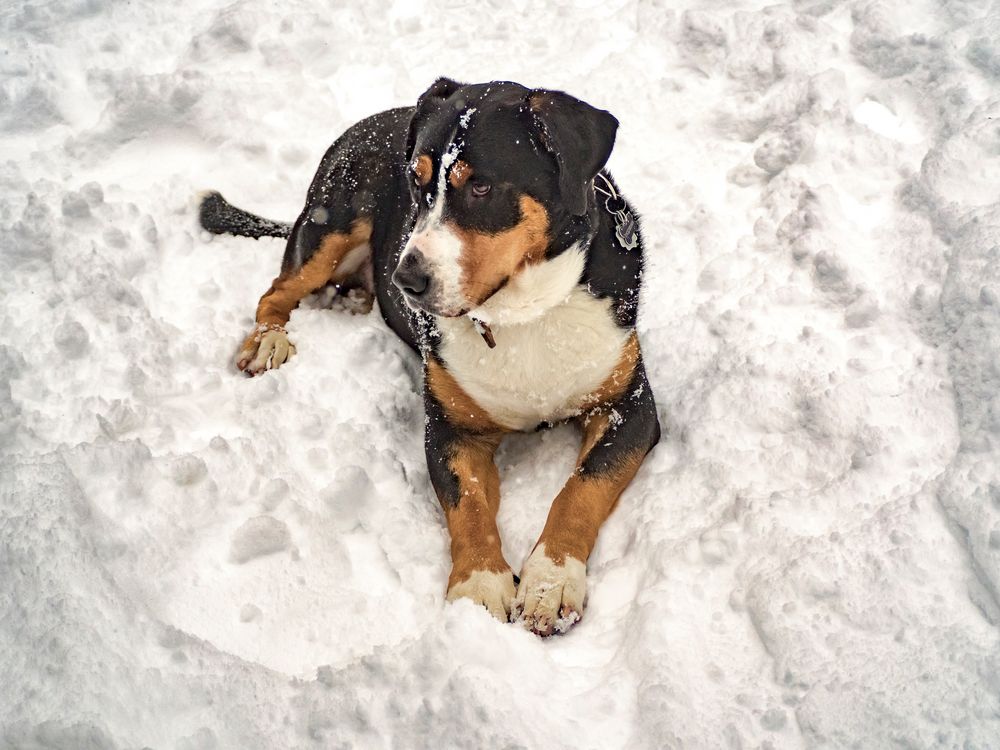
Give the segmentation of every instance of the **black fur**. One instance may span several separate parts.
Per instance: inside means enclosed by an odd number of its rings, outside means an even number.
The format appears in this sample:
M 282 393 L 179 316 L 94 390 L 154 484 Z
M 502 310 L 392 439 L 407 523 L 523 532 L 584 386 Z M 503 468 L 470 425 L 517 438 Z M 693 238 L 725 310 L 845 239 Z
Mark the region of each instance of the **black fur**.
M 453 507 L 458 505 L 460 498 L 460 486 L 459 479 L 451 469 L 449 462 L 453 455 L 454 448 L 462 442 L 465 437 L 465 433 L 455 428 L 448 419 L 442 406 L 429 389 L 424 388 L 425 421 L 425 456 L 430 480 L 440 501 Z
M 642 236 L 638 224 L 638 214 L 628 201 L 623 197 L 617 185 L 607 172 L 600 173 L 611 182 L 621 201 L 620 206 L 637 218 L 636 227 L 639 242 L 631 251 L 622 247 L 615 236 L 616 219 L 606 209 L 607 200 L 602 193 L 597 196 L 597 211 L 600 217 L 596 224 L 596 230 L 587 258 L 583 281 L 594 296 L 613 299 L 613 308 L 618 324 L 624 328 L 634 328 L 637 319 L 640 289 L 644 265 Z
M 257 216 L 229 204 L 219 192 L 211 191 L 203 196 L 199 208 L 199 220 L 202 227 L 213 234 L 229 234 L 254 238 L 267 237 L 287 238 L 293 226 L 286 222 L 277 222 Z
M 582 474 L 595 476 L 613 472 L 628 458 L 638 451 L 644 456 L 658 443 L 661 433 L 653 394 L 647 379 L 644 366 L 640 360 L 635 369 L 631 382 L 619 399 L 603 408 L 611 412 L 612 418 L 607 431 L 586 456 L 580 468 Z
M 612 115 L 561 92 L 533 89 L 507 82 L 466 85 L 443 77 L 434 83 L 412 107 L 383 111 L 352 126 L 326 151 L 307 193 L 305 206 L 293 225 L 269 221 L 232 207 L 217 193 L 208 194 L 201 205 L 200 219 L 206 230 L 255 237 L 288 237 L 282 268 L 287 272 L 306 263 L 329 232 L 347 232 L 358 219 L 370 221 L 375 294 L 384 320 L 399 337 L 426 357 L 438 356 L 434 319 L 407 306 L 391 277 L 415 221 L 430 208 L 426 198 L 436 185 L 442 152 L 450 143 L 461 142 L 462 158 L 473 163 L 473 180 L 449 197 L 444 216 L 461 227 L 491 234 L 512 226 L 520 220 L 519 196 L 528 195 L 546 209 L 549 221 L 547 257 L 555 257 L 577 243 L 587 250 L 582 282 L 594 296 L 611 299 L 616 323 L 627 330 L 635 327 L 643 265 L 642 241 L 632 250 L 623 249 L 615 237 L 615 215 L 605 207 L 606 198 L 594 192 L 591 180 L 602 170 L 613 148 L 618 122 Z M 640 360 L 628 390 L 613 407 L 620 417 L 606 439 L 593 449 L 580 470 L 592 474 L 610 471 L 629 451 L 648 451 L 660 437 L 652 392 Z M 448 466 L 449 450 L 461 436 L 428 390 L 425 394 L 427 454 L 430 476 L 441 497 L 458 499 L 458 481 Z M 432 154 L 435 172 L 428 186 L 416 186 L 411 163 L 416 154 Z M 488 198 L 477 198 L 469 192 L 476 180 L 492 185 Z M 636 215 L 624 198 L 622 205 Z
M 559 183 L 561 196 L 570 212 L 575 215 L 584 215 L 587 209 L 591 181 L 606 163 L 612 151 L 618 126 L 618 120 L 608 112 L 598 109 L 563 92 L 542 90 L 533 90 L 529 97 L 530 109 L 540 133 L 542 143 L 555 160 L 559 171 Z

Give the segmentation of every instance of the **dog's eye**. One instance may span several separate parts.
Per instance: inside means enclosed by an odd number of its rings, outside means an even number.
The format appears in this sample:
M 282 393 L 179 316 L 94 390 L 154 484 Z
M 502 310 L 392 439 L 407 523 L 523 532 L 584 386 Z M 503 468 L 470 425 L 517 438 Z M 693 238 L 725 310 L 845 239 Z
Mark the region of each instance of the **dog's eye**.
M 484 197 L 491 191 L 491 185 L 487 183 L 473 182 L 471 186 L 471 192 L 473 196 L 479 198 Z

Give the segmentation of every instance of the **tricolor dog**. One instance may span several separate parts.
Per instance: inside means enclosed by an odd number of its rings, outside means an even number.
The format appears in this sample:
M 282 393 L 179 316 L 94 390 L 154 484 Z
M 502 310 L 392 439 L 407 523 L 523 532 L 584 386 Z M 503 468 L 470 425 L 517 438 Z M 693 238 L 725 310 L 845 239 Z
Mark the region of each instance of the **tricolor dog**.
M 564 631 L 581 618 L 586 596 L 586 564 L 603 523 L 661 434 L 635 328 L 644 255 L 636 217 L 605 168 L 619 122 L 610 114 L 564 93 L 501 82 L 468 85 L 440 78 L 411 107 L 389 110 L 364 120 L 347 130 L 325 154 L 307 194 L 306 206 L 292 226 L 268 221 L 228 205 L 217 192 L 204 197 L 200 220 L 207 230 L 249 236 L 288 236 L 281 271 L 257 306 L 255 326 L 236 358 L 239 369 L 254 375 L 282 365 L 295 350 L 284 327 L 301 298 L 331 283 L 373 296 L 387 325 L 422 358 L 427 464 L 450 531 L 452 566 L 446 598 L 469 598 L 502 620 L 519 621 L 541 636 Z M 500 481 L 493 454 L 507 433 L 530 431 L 569 419 L 580 425 L 583 437 L 576 468 L 552 504 L 546 524 L 517 578 L 503 555 L 497 523 Z

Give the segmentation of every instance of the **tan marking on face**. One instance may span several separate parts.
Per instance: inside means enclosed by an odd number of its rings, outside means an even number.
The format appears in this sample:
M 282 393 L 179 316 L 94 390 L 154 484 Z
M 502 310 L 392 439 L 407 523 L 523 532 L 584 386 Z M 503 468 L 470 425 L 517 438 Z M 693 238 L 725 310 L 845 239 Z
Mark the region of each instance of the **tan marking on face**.
M 350 251 L 369 242 L 373 224 L 365 218 L 353 221 L 349 232 L 332 232 L 323 237 L 317 250 L 302 266 L 280 275 L 272 282 L 272 286 L 260 299 L 256 313 L 257 324 L 284 326 L 301 299 L 324 285 L 336 274 L 337 266 Z
M 433 172 L 433 164 L 431 159 L 427 154 L 422 154 L 415 159 L 412 166 L 416 178 L 420 186 L 426 186 L 431 180 Z
M 553 503 L 538 543 L 544 543 L 546 555 L 557 564 L 563 564 L 568 556 L 586 562 L 597 539 L 600 527 L 613 510 L 619 498 L 638 470 L 645 456 L 644 451 L 635 451 L 624 458 L 613 471 L 597 475 L 575 474 L 570 478 Z M 585 433 L 585 443 L 593 447 L 608 428 L 608 419 L 592 419 Z
M 521 218 L 515 226 L 495 234 L 488 234 L 451 225 L 450 230 L 460 239 L 461 247 L 459 262 L 461 273 L 460 282 L 461 290 L 470 307 L 476 307 L 496 291 L 505 280 L 512 277 L 525 266 L 542 260 L 548 244 L 549 217 L 544 207 L 528 195 L 521 195 L 520 202 Z
M 459 480 L 460 496 L 457 504 L 442 501 L 451 540 L 452 571 L 449 577 L 449 588 L 459 582 L 466 580 L 476 571 L 503 572 L 510 569 L 502 554 L 500 534 L 495 520 L 500 501 L 500 478 L 493 458 L 499 439 L 470 438 L 456 446 L 449 461 L 449 466 Z
M 426 384 L 432 394 L 441 405 L 449 422 L 458 427 L 479 434 L 490 434 L 506 432 L 504 428 L 497 424 L 461 387 L 455 379 L 444 367 L 431 358 L 426 365 Z
M 599 388 L 584 399 L 582 408 L 587 409 L 614 401 L 620 397 L 631 382 L 635 368 L 640 356 L 640 348 L 637 334 L 633 331 L 622 348 L 621 356 L 618 363 Z
M 452 187 L 456 189 L 461 189 L 466 183 L 473 173 L 472 167 L 466 162 L 458 159 L 451 168 L 448 179 Z

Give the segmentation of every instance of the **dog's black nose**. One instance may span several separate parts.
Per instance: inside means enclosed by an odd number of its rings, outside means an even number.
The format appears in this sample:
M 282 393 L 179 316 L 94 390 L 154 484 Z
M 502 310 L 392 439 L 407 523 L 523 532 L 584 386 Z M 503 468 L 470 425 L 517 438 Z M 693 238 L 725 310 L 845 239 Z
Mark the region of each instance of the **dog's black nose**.
M 427 291 L 430 281 L 430 277 L 425 270 L 424 257 L 419 251 L 414 250 L 406 254 L 401 260 L 392 276 L 392 281 L 398 288 L 411 297 L 420 297 Z

